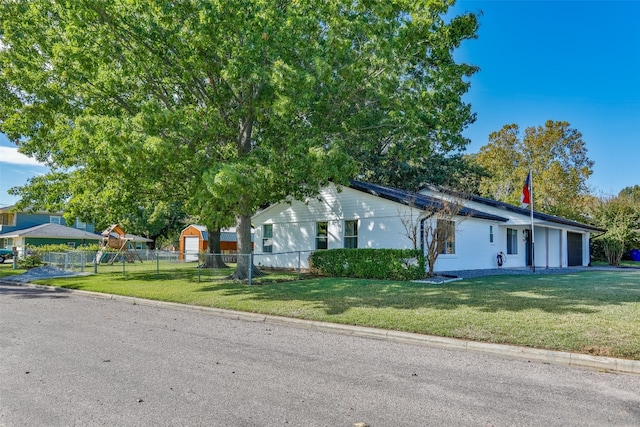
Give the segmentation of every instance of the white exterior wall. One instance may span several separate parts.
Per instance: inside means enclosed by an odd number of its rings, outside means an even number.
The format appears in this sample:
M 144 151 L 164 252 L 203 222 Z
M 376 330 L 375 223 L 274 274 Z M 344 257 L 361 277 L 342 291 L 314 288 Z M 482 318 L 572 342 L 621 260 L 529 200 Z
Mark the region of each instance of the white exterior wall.
M 416 219 L 419 212 L 405 205 L 346 187 L 339 192 L 333 184 L 322 190 L 318 198 L 309 199 L 306 203 L 295 201 L 272 206 L 254 215 L 252 222 L 255 227 L 254 263 L 258 266 L 295 268 L 308 266 L 308 257 L 316 248 L 316 222 L 328 221 L 328 249 L 344 248 L 344 220 L 358 220 L 358 248 L 412 248 L 413 246 L 401 221 L 402 216 L 413 212 Z M 529 216 L 475 202 L 467 201 L 466 206 L 508 219 L 507 223 L 470 217 L 458 217 L 456 223 L 455 254 L 440 254 L 436 263 L 435 271 L 451 271 L 469 269 L 497 268 L 497 254 L 502 251 L 506 256 L 504 268 L 526 267 L 526 243 L 523 231 L 530 229 L 531 221 Z M 567 248 L 567 230 L 583 233 L 583 265 L 589 264 L 589 234 L 583 230 L 570 227 L 562 228 L 560 224 L 535 220 L 535 263 L 538 268 L 566 267 L 568 263 Z M 273 224 L 272 253 L 266 254 L 262 252 L 262 224 Z M 507 228 L 517 230 L 517 254 L 507 254 Z M 493 226 L 494 241 L 490 243 L 489 226 Z
M 501 230 L 498 222 L 484 220 L 472 218 L 460 218 L 456 221 L 455 254 L 440 254 L 437 259 L 434 269 L 434 271 L 449 271 L 469 269 L 480 269 L 497 268 L 497 255 L 501 247 L 500 241 L 506 243 L 506 228 L 502 233 L 505 238 L 500 238 Z M 490 243 L 490 226 L 493 226 L 494 241 Z
M 413 248 L 412 244 L 400 220 L 400 212 L 408 212 L 411 208 L 388 200 L 345 187 L 339 193 L 335 186 L 329 186 L 319 194 L 320 201 L 316 198 L 309 199 L 306 203 L 295 201 L 290 204 L 279 204 L 268 208 L 252 217 L 252 222 L 255 227 L 254 263 L 258 266 L 297 268 L 299 261 L 302 268 L 308 267 L 308 257 L 316 248 L 316 222 L 328 221 L 328 249 L 344 248 L 344 220 L 358 220 L 358 248 Z M 272 254 L 263 253 L 262 241 L 263 224 L 273 224 Z
M 403 216 L 407 218 L 412 210 L 415 219 L 420 212 L 407 206 L 349 188 L 344 188 L 340 193 L 332 185 L 320 193 L 321 201 L 310 199 L 306 204 L 294 200 L 291 205 L 283 204 L 273 206 L 255 215 L 252 219 L 255 229 L 254 263 L 258 266 L 295 268 L 299 265 L 304 268 L 308 267 L 308 256 L 315 250 L 316 224 L 319 221 L 328 221 L 328 249 L 344 248 L 344 221 L 358 219 L 358 248 L 390 248 L 405 249 L 414 247 L 401 220 Z M 473 218 L 466 218 L 457 220 L 455 242 L 456 254 L 444 254 L 439 256 L 435 267 L 435 271 L 445 271 L 467 269 L 496 268 L 496 254 L 501 250 L 506 251 L 506 230 L 500 223 Z M 272 254 L 266 254 L 262 252 L 262 224 L 273 224 Z M 494 243 L 489 242 L 489 228 L 492 224 L 494 232 Z
M 535 229 L 535 263 L 538 268 L 547 268 L 567 267 L 568 263 L 567 238 L 567 231 L 583 234 L 583 265 L 588 265 L 590 261 L 590 248 L 589 241 L 591 233 L 582 228 L 535 219 L 534 223 Z M 466 201 L 465 206 L 484 212 L 500 216 L 508 219 L 507 223 L 499 223 L 503 234 L 499 237 L 498 245 L 506 255 L 506 227 L 518 229 L 519 236 L 522 237 L 522 230 L 531 228 L 531 216 L 512 212 L 502 208 L 489 206 L 478 202 Z M 507 262 L 503 267 L 526 267 L 526 243 L 519 237 L 518 242 L 518 255 L 507 255 Z M 425 189 L 422 194 L 438 197 L 438 193 Z

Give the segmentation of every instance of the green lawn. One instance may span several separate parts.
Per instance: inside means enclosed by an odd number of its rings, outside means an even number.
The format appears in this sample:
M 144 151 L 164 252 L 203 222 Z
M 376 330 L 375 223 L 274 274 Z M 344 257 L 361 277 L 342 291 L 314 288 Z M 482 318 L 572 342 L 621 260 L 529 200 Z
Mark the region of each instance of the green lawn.
M 640 268 L 640 262 L 636 261 L 627 260 L 623 260 L 619 263 L 621 267 L 629 267 Z M 605 261 L 595 261 L 591 264 L 594 266 L 609 266 L 609 264 Z
M 121 271 L 90 276 L 37 281 L 44 284 L 174 302 L 339 323 L 359 325 L 480 341 L 518 345 L 640 360 L 640 270 L 594 271 L 560 275 L 497 276 L 467 280 L 441 285 L 371 280 L 314 278 L 298 281 L 281 281 L 291 275 L 270 273 L 252 286 L 223 279 L 230 271 L 209 272 L 198 281 L 196 268 L 184 264 L 181 270 L 156 273 L 130 271 L 124 277 Z

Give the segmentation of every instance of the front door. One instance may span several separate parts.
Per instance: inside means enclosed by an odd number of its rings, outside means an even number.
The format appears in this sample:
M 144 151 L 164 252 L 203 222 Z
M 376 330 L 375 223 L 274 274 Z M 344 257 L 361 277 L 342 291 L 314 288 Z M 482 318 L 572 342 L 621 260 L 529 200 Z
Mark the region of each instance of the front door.
M 531 267 L 533 262 L 532 257 L 532 249 L 531 234 L 531 230 L 524 230 L 526 243 L 525 246 L 526 265 Z

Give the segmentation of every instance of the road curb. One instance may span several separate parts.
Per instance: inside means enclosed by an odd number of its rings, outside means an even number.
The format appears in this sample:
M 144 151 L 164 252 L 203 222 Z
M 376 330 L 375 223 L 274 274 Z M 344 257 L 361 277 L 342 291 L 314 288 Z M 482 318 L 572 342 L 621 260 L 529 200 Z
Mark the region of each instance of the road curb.
M 454 338 L 440 337 L 407 332 L 380 329 L 369 327 L 333 323 L 246 312 L 137 298 L 133 297 L 41 285 L 0 280 L 0 284 L 42 289 L 57 292 L 77 294 L 101 299 L 123 301 L 138 305 L 165 307 L 188 311 L 198 311 L 230 319 L 292 326 L 299 328 L 376 339 L 442 348 L 446 349 L 472 351 L 477 353 L 497 355 L 508 358 L 558 365 L 570 366 L 615 372 L 640 374 L 640 361 L 598 356 L 501 344 L 485 343 Z

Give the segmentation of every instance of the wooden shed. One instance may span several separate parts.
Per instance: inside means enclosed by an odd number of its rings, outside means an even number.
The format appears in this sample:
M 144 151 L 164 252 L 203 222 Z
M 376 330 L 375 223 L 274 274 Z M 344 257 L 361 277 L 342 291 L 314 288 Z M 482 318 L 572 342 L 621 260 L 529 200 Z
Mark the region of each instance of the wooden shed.
M 179 258 L 185 261 L 197 261 L 199 253 L 207 251 L 208 247 L 208 231 L 205 226 L 193 224 L 186 227 L 181 233 L 179 243 Z M 237 237 L 235 228 L 228 228 L 221 230 L 221 252 L 224 254 L 230 254 L 237 253 Z M 253 232 L 252 234 L 252 243 L 253 241 Z

